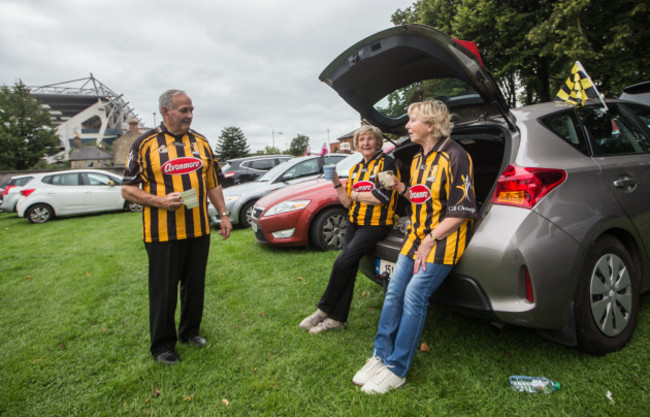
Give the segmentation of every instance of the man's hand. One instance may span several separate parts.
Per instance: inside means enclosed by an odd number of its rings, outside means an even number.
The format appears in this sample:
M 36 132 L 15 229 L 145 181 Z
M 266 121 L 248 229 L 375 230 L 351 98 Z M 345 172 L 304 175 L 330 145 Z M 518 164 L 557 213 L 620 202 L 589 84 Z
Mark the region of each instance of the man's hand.
M 217 232 L 222 236 L 222 240 L 224 240 L 228 239 L 233 228 L 231 223 L 229 219 L 229 217 L 225 216 L 221 218 L 220 225 L 220 230 Z
M 169 211 L 173 211 L 179 208 L 182 204 L 182 199 L 180 193 L 176 192 L 173 192 L 169 194 L 158 199 L 159 207 Z

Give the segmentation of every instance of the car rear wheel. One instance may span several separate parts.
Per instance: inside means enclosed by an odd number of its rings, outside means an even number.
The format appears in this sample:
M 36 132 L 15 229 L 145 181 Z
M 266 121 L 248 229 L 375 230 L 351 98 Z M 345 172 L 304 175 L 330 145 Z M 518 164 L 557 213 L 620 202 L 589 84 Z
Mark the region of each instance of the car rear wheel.
M 50 220 L 54 217 L 54 213 L 53 209 L 49 206 L 45 204 L 37 204 L 30 207 L 27 211 L 27 217 L 31 223 L 42 223 L 46 222 Z
M 319 214 L 313 222 L 310 232 L 311 243 L 320 250 L 324 251 L 336 249 L 341 249 L 343 245 L 345 234 L 347 210 L 338 207 L 334 207 L 326 210 Z
M 576 296 L 576 323 L 579 348 L 591 354 L 602 355 L 623 348 L 629 341 L 634 330 L 638 314 L 640 282 L 632 258 L 621 242 L 613 237 L 607 236 L 598 240 L 592 247 L 587 256 L 580 279 Z
M 256 201 L 250 201 L 246 203 L 241 209 L 239 215 L 239 222 L 242 228 L 246 228 L 251 227 L 252 220 L 252 216 L 254 205 Z

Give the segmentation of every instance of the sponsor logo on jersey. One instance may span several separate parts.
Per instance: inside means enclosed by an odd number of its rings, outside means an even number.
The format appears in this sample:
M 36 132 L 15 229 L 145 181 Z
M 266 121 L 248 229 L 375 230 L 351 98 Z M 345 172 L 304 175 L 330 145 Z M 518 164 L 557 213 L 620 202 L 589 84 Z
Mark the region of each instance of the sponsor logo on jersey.
M 417 184 L 410 188 L 410 201 L 415 204 L 421 204 L 427 202 L 431 197 L 431 192 L 429 188 L 425 185 L 421 184 Z
M 360 181 L 352 185 L 353 190 L 359 192 L 366 192 L 371 191 L 375 189 L 375 184 L 369 181 Z
M 161 167 L 164 174 L 173 175 L 187 174 L 188 173 L 193 172 L 199 169 L 204 165 L 201 159 L 189 157 L 183 157 L 175 159 L 165 162 Z
M 168 151 L 167 145 L 163 144 L 159 147 L 158 152 L 161 153 L 167 153 Z

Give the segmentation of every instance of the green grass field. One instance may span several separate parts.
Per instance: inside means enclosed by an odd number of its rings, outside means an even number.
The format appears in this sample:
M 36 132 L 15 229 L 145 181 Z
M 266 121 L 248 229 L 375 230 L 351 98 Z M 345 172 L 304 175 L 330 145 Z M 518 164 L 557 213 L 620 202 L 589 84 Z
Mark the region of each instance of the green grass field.
M 417 353 L 405 387 L 383 396 L 367 396 L 349 381 L 369 356 L 382 304 L 382 290 L 360 274 L 347 330 L 311 336 L 297 327 L 301 319 L 312 312 L 324 289 L 336 252 L 325 253 L 305 248 L 286 249 L 261 246 L 255 242 L 251 230 L 238 230 L 225 242 L 214 232 L 206 280 L 206 300 L 202 332 L 210 344 L 203 350 L 178 345 L 183 362 L 171 367 L 154 362 L 149 354 L 146 254 L 140 236 L 140 213 L 119 213 L 57 220 L 36 226 L 12 215 L 0 214 L 1 263 L 0 272 L 0 416 L 531 416 L 647 416 L 650 398 L 650 297 L 642 297 L 638 327 L 632 341 L 624 350 L 597 358 L 543 339 L 533 330 L 508 326 L 500 330 L 485 322 L 432 305 L 422 339 L 431 350 Z M 562 383 L 562 390 L 550 395 L 517 393 L 508 389 L 508 376 L 514 374 L 545 376 Z

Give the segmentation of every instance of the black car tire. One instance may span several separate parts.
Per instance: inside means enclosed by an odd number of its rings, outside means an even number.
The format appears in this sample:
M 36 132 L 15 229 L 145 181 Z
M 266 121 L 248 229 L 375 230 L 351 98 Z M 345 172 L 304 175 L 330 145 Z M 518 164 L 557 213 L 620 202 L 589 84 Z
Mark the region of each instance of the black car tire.
M 254 201 L 249 201 L 244 204 L 241 209 L 239 213 L 239 223 L 242 228 L 246 228 L 251 227 L 253 209 L 255 204 L 256 200 L 252 200 Z
M 128 201 L 125 201 L 125 210 L 129 212 L 141 212 L 142 210 L 142 206 L 136 203 Z
M 43 223 L 48 221 L 54 218 L 54 213 L 53 208 L 46 204 L 36 204 L 30 207 L 29 207 L 26 213 L 26 216 L 30 222 L 34 224 Z
M 310 231 L 310 239 L 313 245 L 320 250 L 324 251 L 331 250 L 338 250 L 342 248 L 345 236 L 346 220 L 348 213 L 345 209 L 338 207 L 332 207 L 321 212 L 313 221 Z
M 634 331 L 638 314 L 640 283 L 635 263 L 622 243 L 612 236 L 606 236 L 597 240 L 587 254 L 576 293 L 576 326 L 579 349 L 595 355 L 603 355 L 623 348 L 629 341 Z

